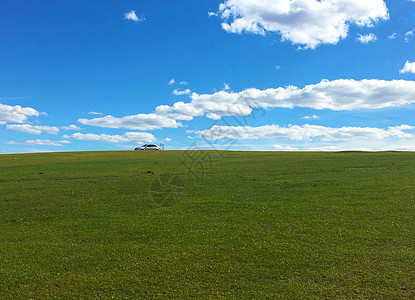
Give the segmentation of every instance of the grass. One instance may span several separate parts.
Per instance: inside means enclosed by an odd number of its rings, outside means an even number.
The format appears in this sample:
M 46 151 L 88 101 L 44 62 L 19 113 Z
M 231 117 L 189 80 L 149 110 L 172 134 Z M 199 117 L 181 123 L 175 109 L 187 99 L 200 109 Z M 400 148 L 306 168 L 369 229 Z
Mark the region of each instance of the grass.
M 208 152 L 198 152 L 207 158 L 192 169 L 199 177 L 189 174 L 179 159 L 192 163 L 188 153 L 180 151 L 151 152 L 147 151 L 124 152 L 92 152 L 0 155 L 0 299 L 125 298 L 277 298 L 414 299 L 415 292 L 415 154 L 395 152 L 371 153 Z

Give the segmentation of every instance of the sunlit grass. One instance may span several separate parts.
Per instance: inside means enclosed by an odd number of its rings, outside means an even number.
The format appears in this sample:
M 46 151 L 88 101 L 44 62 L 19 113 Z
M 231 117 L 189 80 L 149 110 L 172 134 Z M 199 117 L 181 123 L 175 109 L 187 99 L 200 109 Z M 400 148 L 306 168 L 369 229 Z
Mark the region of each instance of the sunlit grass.
M 0 299 L 83 298 L 140 298 L 159 297 L 194 298 L 277 298 L 414 298 L 415 287 L 415 153 L 294 153 L 272 152 L 205 152 L 205 160 L 191 168 L 196 173 L 190 175 L 178 158 L 190 164 L 193 160 L 182 151 L 146 152 L 95 152 L 0 155 Z M 155 181 L 167 182 L 173 175 L 175 179 L 160 188 Z

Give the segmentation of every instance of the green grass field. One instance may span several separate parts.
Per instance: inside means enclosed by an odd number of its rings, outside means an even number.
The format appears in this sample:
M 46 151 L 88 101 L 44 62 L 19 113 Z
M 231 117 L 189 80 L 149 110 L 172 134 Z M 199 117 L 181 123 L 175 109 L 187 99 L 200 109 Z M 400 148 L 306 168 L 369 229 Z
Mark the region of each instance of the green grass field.
M 191 163 L 195 159 L 182 151 L 123 151 L 119 152 L 94 152 L 0 155 L 0 299 L 130 298 L 271 298 L 413 299 L 415 295 L 415 153 L 366 153 L 200 152 L 206 156 L 191 169 L 198 177 L 188 172 L 179 159 Z

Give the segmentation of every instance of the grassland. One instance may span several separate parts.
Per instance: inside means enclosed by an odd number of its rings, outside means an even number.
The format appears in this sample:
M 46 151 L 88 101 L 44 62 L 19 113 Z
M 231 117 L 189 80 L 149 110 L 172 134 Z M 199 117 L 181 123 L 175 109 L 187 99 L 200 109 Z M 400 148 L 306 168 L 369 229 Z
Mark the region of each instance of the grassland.
M 202 152 L 206 159 L 192 168 L 197 177 L 189 173 L 179 159 L 188 163 L 195 162 L 186 152 L 176 151 L 152 152 L 145 151 L 125 152 L 94 152 L 0 155 L 0 299 L 33 299 L 178 298 L 320 298 L 413 299 L 415 295 L 415 153 L 356 153 Z

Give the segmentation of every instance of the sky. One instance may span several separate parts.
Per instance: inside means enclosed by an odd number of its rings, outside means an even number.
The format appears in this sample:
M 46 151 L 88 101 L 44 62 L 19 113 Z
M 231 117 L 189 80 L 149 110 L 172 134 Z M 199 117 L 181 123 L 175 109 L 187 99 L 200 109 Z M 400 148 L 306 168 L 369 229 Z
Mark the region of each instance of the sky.
M 199 1 L 195 0 L 122 1 L 0 0 L 0 153 L 109 150 L 129 150 L 146 143 L 163 143 L 168 150 L 195 149 L 310 151 L 366 150 L 371 151 L 396 150 L 415 151 L 415 0 L 240 0 Z

